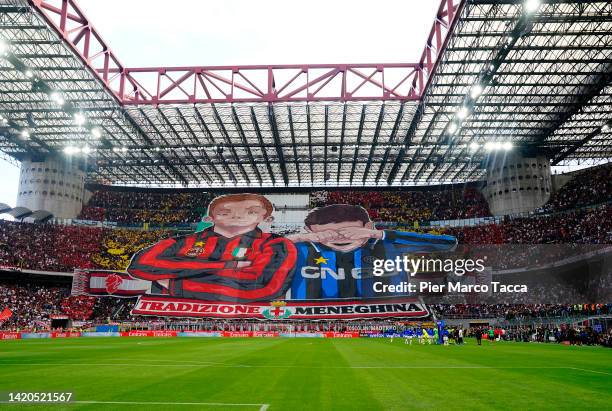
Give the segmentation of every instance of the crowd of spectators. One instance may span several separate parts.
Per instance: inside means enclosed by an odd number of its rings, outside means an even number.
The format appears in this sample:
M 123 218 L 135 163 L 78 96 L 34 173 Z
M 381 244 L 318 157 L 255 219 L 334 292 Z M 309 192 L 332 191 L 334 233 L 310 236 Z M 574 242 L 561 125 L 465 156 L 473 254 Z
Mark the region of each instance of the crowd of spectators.
M 95 207 L 110 208 L 139 209 L 156 209 L 160 210 L 183 209 L 194 209 L 200 207 L 206 207 L 210 201 L 214 198 L 214 194 L 207 192 L 178 192 L 174 191 L 166 192 L 142 191 L 133 191 L 129 190 L 121 191 L 101 189 L 95 191 L 87 204 Z
M 74 267 L 87 268 L 93 268 L 93 258 L 100 250 L 100 241 L 105 230 L 101 228 L 74 226 L 65 226 L 46 224 L 33 224 L 0 220 L 0 266 L 60 272 L 72 272 Z
M 583 327 L 569 326 L 565 324 L 561 326 L 527 326 L 505 329 L 502 338 L 507 341 L 548 343 L 552 342 L 561 343 L 565 342 L 571 345 L 601 345 L 607 347 L 612 347 L 612 329 L 607 332 L 599 332 L 591 327 Z
M 67 287 L 52 286 L 43 284 L 36 284 L 29 282 L 21 283 L 0 283 L 0 311 L 8 307 L 12 312 L 12 316 L 2 324 L 0 326 L 1 329 L 30 329 L 46 326 L 50 314 L 56 314 L 61 312 L 60 308 L 63 299 L 68 296 L 69 290 Z
M 63 299 L 61 303 L 61 309 L 64 314 L 68 315 L 71 319 L 78 320 L 86 320 L 92 318 L 94 311 L 93 309 L 96 302 L 96 298 L 92 296 L 80 295 L 72 295 Z
M 612 314 L 612 303 L 607 304 L 497 304 L 442 304 L 430 305 L 430 307 L 436 314 L 440 318 L 503 318 L 507 320 L 515 320 L 520 319 L 524 320 L 538 318 L 561 318 L 575 316 L 599 315 Z
M 322 191 L 311 193 L 311 207 L 319 207 L 332 204 L 343 204 L 360 205 L 367 209 L 373 221 L 381 221 L 412 225 L 416 221 L 443 220 L 473 218 L 491 216 L 486 200 L 479 190 L 470 187 L 462 189 L 455 189 L 408 191 Z
M 373 220 L 379 222 L 392 222 L 401 225 L 411 225 L 420 221 L 476 218 L 490 216 L 488 205 L 482 193 L 473 186 L 460 189 L 377 191 L 319 191 L 311 193 L 310 199 L 311 207 L 342 203 L 361 205 L 368 210 Z M 97 221 L 109 221 L 127 225 L 139 225 L 146 223 L 157 226 L 172 225 L 198 222 L 205 213 L 208 205 L 215 195 L 209 192 L 165 192 L 97 189 L 82 211 L 79 218 Z M 552 196 L 549 202 L 537 210 L 538 213 L 551 213 L 579 208 L 584 206 L 608 202 L 612 197 L 612 165 L 608 164 L 603 166 L 591 168 L 576 173 L 571 180 Z
M 146 223 L 153 226 L 162 226 L 186 224 L 198 222 L 205 213 L 205 209 L 193 209 L 189 210 L 185 209 L 161 210 L 153 209 L 141 209 L 107 208 L 84 206 L 79 215 L 79 219 L 105 222 L 107 221 L 117 223 L 124 226 L 134 226 Z
M 71 272 L 75 268 L 124 269 L 135 252 L 175 233 L 168 230 L 136 230 L 0 221 L 0 265 L 3 269 L 18 268 L 50 271 Z M 507 219 L 497 224 L 444 229 L 440 232 L 455 235 L 461 244 L 612 244 L 612 203 L 589 209 L 580 207 L 609 201 L 612 196 L 612 167 L 607 166 L 582 172 L 564 186 L 541 211 L 549 214 Z M 484 217 L 490 215 L 486 202 L 478 190 L 468 188 L 461 190 L 431 191 L 324 191 L 312 193 L 311 207 L 340 203 L 357 204 L 365 207 L 375 221 L 390 221 L 412 226 L 415 221 Z M 2 327 L 30 328 L 44 325 L 51 314 L 64 314 L 75 320 L 104 321 L 135 321 L 130 313 L 134 300 L 80 296 L 70 296 L 68 287 L 37 285 L 25 282 L 18 285 L 0 285 L 0 308 L 10 307 L 14 314 Z M 160 225 L 199 220 L 213 196 L 208 193 L 163 193 L 97 190 L 80 217 L 88 219 Z M 535 318 L 543 318 L 612 313 L 612 305 L 523 304 L 519 300 L 515 304 L 445 305 L 433 306 L 439 317 L 466 316 L 504 318 L 508 321 Z M 611 290 L 610 277 L 602 277 L 588 289 Z M 532 261 L 535 247 L 526 247 L 516 259 Z M 279 224 L 273 228 L 284 233 L 292 232 L 293 226 Z M 565 295 L 565 301 L 574 301 L 581 295 Z M 566 291 L 550 288 L 557 297 Z M 552 256 L 558 260 L 568 255 Z
M 59 272 L 71 272 L 76 268 L 124 269 L 135 252 L 164 238 L 174 234 L 167 230 L 140 230 L 116 229 L 82 226 L 69 226 L 50 224 L 35 224 L 0 220 L 0 265 L 6 269 L 28 269 Z
M 12 222 L 2 220 L 0 224 L 0 266 L 49 271 L 70 272 L 75 268 L 124 269 L 134 253 L 142 248 L 175 234 L 168 230 L 136 230 Z M 605 205 L 594 209 L 584 209 L 551 215 L 512 219 L 496 224 L 451 228 L 440 231 L 457 237 L 460 243 L 476 245 L 489 244 L 612 244 L 612 205 Z M 535 261 L 537 256 L 523 254 L 527 253 L 540 253 L 540 249 L 525 247 L 519 257 L 525 261 Z
M 381 320 L 362 320 L 349 322 L 331 321 L 305 322 L 301 321 L 265 322 L 253 320 L 225 320 L 140 317 L 130 315 L 136 299 L 130 298 L 71 296 L 68 285 L 51 285 L 31 280 L 20 282 L 0 283 L 0 308 L 10 308 L 12 316 L 0 325 L 0 330 L 25 331 L 50 331 L 52 316 L 65 316 L 72 320 L 79 330 L 94 329 L 97 324 L 119 324 L 122 331 L 134 329 L 194 331 L 198 330 L 215 331 L 306 332 L 380 332 L 404 324 L 393 319 Z M 611 340 L 609 333 L 594 332 L 590 327 L 572 327 L 565 324 L 581 322 L 581 317 L 612 314 L 612 304 L 446 304 L 428 305 L 436 319 L 468 318 L 489 318 L 504 319 L 511 322 L 494 335 L 505 340 L 544 342 L 554 341 L 559 342 L 567 341 L 572 344 L 597 344 L 610 346 Z M 559 326 L 541 324 L 538 320 L 548 320 L 550 324 L 563 324 Z
M 208 205 L 215 196 L 210 192 L 171 192 L 165 193 L 144 191 L 146 192 L 128 190 L 120 191 L 100 189 L 94 192 L 87 204 L 82 210 L 79 218 L 84 220 L 109 221 L 127 225 L 147 223 L 157 226 L 163 226 L 172 224 L 193 223 L 200 221 L 201 217 L 206 213 Z
M 499 224 L 491 224 L 468 227 L 460 227 L 448 229 L 447 233 L 457 236 L 460 243 L 471 244 L 554 244 L 567 243 L 590 244 L 612 244 L 612 205 L 607 204 L 593 209 L 583 209 L 543 216 L 537 216 L 509 219 Z
M 0 266 L 49 271 L 70 272 L 75 268 L 124 269 L 135 252 L 175 233 L 168 230 L 137 230 L 13 222 L 2 220 L 0 224 Z M 508 219 L 497 224 L 447 228 L 438 231 L 456 236 L 461 244 L 481 245 L 510 244 L 612 244 L 612 204 L 606 204 L 597 208 L 581 209 L 554 214 Z M 540 248 L 532 247 L 523 247 L 515 260 L 528 261 L 538 261 L 543 255 Z M 559 248 L 560 258 L 568 256 L 567 251 Z M 289 227 L 277 226 L 289 232 L 293 230 Z M 508 255 L 504 255 L 504 261 L 509 261 Z M 510 252 L 506 246 L 503 252 Z M 512 267 L 499 266 L 502 269 Z
M 547 204 L 540 208 L 538 211 L 544 213 L 556 212 L 580 207 L 608 202 L 612 199 L 612 162 L 602 166 L 590 168 L 575 173 L 571 180 L 566 183 L 560 190 L 553 194 Z
M 69 319 L 81 322 L 85 321 L 90 325 L 106 323 L 110 321 L 133 321 L 137 319 L 129 315 L 136 299 L 128 299 L 111 297 L 99 298 L 83 295 L 70 295 L 70 286 L 66 285 L 45 283 L 31 278 L 23 281 L 0 282 L 0 312 L 6 308 L 13 312 L 7 321 L 0 322 L 0 330 L 50 330 L 52 316 L 64 316 Z
M 122 270 L 126 268 L 133 254 L 141 249 L 173 234 L 166 230 L 153 230 L 149 231 L 122 229 L 114 229 L 106 231 L 101 241 L 99 252 L 92 256 L 92 261 L 96 268 Z
M 135 298 L 103 297 L 105 298 L 97 298 L 93 310 L 94 314 L 93 318 L 99 322 L 107 322 L 128 321 L 132 322 L 137 321 L 138 317 L 131 316 L 131 311 L 135 304 L 136 300 Z

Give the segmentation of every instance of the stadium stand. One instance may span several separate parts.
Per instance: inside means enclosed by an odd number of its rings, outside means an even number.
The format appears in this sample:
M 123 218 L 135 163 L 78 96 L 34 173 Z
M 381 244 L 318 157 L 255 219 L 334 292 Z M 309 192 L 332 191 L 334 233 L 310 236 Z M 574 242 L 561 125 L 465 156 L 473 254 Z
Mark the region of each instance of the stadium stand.
M 612 165 L 608 163 L 602 166 L 586 169 L 576 173 L 571 180 L 558 191 L 552 195 L 548 203 L 541 207 L 538 211 L 545 213 L 561 211 L 594 204 L 609 202 L 612 198 Z
M 86 206 L 81 211 L 79 218 L 87 220 L 102 221 L 110 221 L 128 225 L 147 223 L 159 226 L 182 223 L 198 222 L 205 213 L 209 202 L 214 198 L 213 194 L 207 192 L 159 193 L 149 191 L 145 192 L 130 190 L 123 191 L 98 188 L 92 195 Z
M 445 318 L 488 318 L 501 317 L 509 320 L 513 319 L 548 318 L 577 316 L 593 314 L 593 315 L 608 314 L 612 313 L 612 304 L 577 304 L 573 305 L 553 304 L 490 304 L 486 305 L 478 304 L 453 304 L 451 305 L 433 305 L 429 306 L 436 312 L 438 316 Z
M 93 267 L 93 257 L 100 252 L 100 241 L 103 236 L 104 229 L 95 227 L 68 226 L 49 224 L 37 224 L 7 221 L 0 221 L 0 264 L 4 266 L 47 271 L 70 272 L 76 267 L 84 268 Z
M 0 264 L 4 267 L 50 271 L 69 272 L 76 268 L 124 269 L 133 253 L 146 246 L 174 234 L 172 230 L 144 230 L 39 224 L 2 221 L 0 225 Z M 610 168 L 599 168 L 578 174 L 562 188 L 564 203 L 560 203 L 559 196 L 554 196 L 546 207 L 547 213 L 515 218 L 507 218 L 497 224 L 446 228 L 441 230 L 456 236 L 463 244 L 563 244 L 570 243 L 607 244 L 612 241 L 612 207 L 608 204 L 593 205 L 601 202 L 599 197 L 588 197 L 582 193 L 601 189 L 601 176 Z M 91 327 L 95 324 L 120 323 L 126 328 L 157 329 L 180 329 L 185 327 L 216 330 L 247 330 L 274 329 L 274 323 L 225 321 L 197 321 L 186 324 L 178 320 L 133 317 L 130 312 L 136 300 L 107 297 L 70 296 L 69 286 L 41 284 L 29 280 L 2 284 L 0 300 L 17 314 L 3 325 L 3 329 L 45 329 L 49 315 L 61 314 L 81 323 L 80 327 Z M 577 319 L 590 315 L 606 315 L 612 312 L 612 304 L 438 304 L 430 307 L 437 318 L 493 318 L 507 321 L 505 339 L 521 341 L 539 341 L 556 334 L 557 339 L 586 344 L 609 344 L 610 337 L 579 328 L 560 328 L 525 325 L 533 320 L 543 321 Z M 373 218 L 392 216 L 408 221 L 413 217 L 450 218 L 487 215 L 486 207 L 480 207 L 481 198 L 475 190 L 461 192 L 454 189 L 453 194 L 414 194 L 419 192 L 386 192 L 368 196 L 365 192 L 348 191 L 316 192 L 311 195 L 311 206 L 348 202 L 354 202 L 375 211 Z M 111 209 L 114 201 L 134 211 L 152 201 L 163 201 L 164 195 L 97 190 L 89 204 Z M 296 330 L 347 329 L 346 324 L 324 323 L 298 323 Z M 390 327 L 392 323 L 378 322 L 352 323 L 348 328 L 359 331 Z M 440 207 L 444 208 L 455 198 L 459 207 L 471 208 L 471 213 L 442 214 L 436 211 Z M 410 203 L 428 204 L 429 199 L 436 205 L 412 213 Z M 168 213 L 187 203 L 166 203 Z M 381 210 L 385 204 L 393 204 L 388 209 L 401 214 L 391 214 Z M 189 204 L 194 207 L 206 199 L 195 197 Z M 610 284 L 596 284 L 594 288 L 611 289 Z M 141 221 L 125 219 L 128 224 Z
M 578 172 L 543 206 L 530 215 L 510 216 L 485 224 L 454 227 L 427 227 L 428 221 L 489 217 L 490 213 L 485 199 L 477 188 L 435 190 L 369 191 L 317 191 L 310 194 L 310 207 L 345 203 L 362 205 L 368 210 L 372 219 L 382 225 L 391 221 L 401 229 L 446 233 L 456 236 L 461 244 L 612 244 L 612 206 L 607 202 L 612 196 L 610 181 L 612 167 L 607 165 Z M 34 270 L 70 273 L 74 268 L 125 269 L 132 255 L 139 250 L 160 240 L 177 234 L 174 228 L 198 221 L 215 194 L 207 192 L 182 192 L 176 193 L 109 188 L 98 186 L 81 213 L 79 218 L 99 222 L 110 221 L 135 228 L 106 227 L 0 221 L 0 265 L 6 270 Z M 136 299 L 111 297 L 99 298 L 81 295 L 70 295 L 70 285 L 36 281 L 24 273 L 26 280 L 3 281 L 0 290 L 0 302 L 13 310 L 14 316 L 1 326 L 6 330 L 48 330 L 50 316 L 63 315 L 79 325 L 74 329 L 90 329 L 97 324 L 121 324 L 124 329 L 184 329 L 236 331 L 300 330 L 306 332 L 329 331 L 347 331 L 372 332 L 401 327 L 390 321 L 359 321 L 348 324 L 332 322 L 270 323 L 266 322 L 206 320 L 189 321 L 151 317 L 146 319 L 130 315 Z M 434 317 L 452 320 L 475 318 L 506 322 L 503 331 L 497 330 L 500 338 L 517 341 L 544 341 L 553 335 L 557 341 L 567 341 L 573 344 L 610 344 L 611 337 L 583 327 L 556 327 L 551 323 L 560 321 L 573 322 L 591 315 L 598 316 L 612 314 L 612 304 L 525 304 L 518 301 L 514 304 L 438 304 L 430 306 Z M 535 288 L 542 296 L 554 294 L 570 299 L 576 297 L 551 285 L 549 289 Z M 611 290 L 610 277 L 601 277 L 598 284 L 591 284 L 592 289 Z M 280 224 L 273 228 L 277 233 L 286 234 L 296 231 L 295 225 Z M 516 254 L 513 261 L 520 262 L 529 259 L 530 247 Z M 143 223 L 169 228 L 144 230 Z M 551 254 L 550 261 L 567 256 Z M 552 322 L 543 327 L 536 322 Z
M 100 248 L 98 252 L 92 256 L 92 263 L 97 268 L 122 270 L 126 268 L 132 255 L 139 250 L 162 239 L 170 236 L 173 232 L 166 230 L 140 231 L 124 229 L 111 229 L 105 231 L 100 243 Z
M 83 320 L 92 319 L 94 306 L 96 302 L 96 298 L 91 296 L 85 296 L 81 295 L 79 296 L 69 296 L 63 299 L 61 303 L 61 311 L 67 315 L 72 319 L 77 320 Z
M 20 329 L 45 329 L 49 327 L 48 323 L 49 315 L 60 313 L 61 301 L 69 295 L 69 287 L 65 286 L 52 286 L 44 284 L 35 284 L 25 281 L 17 283 L 2 281 L 0 288 L 0 301 L 4 307 L 8 307 L 12 310 L 13 314 L 9 319 L 2 324 L 2 328 L 7 330 Z
M 392 221 L 401 224 L 411 224 L 416 221 L 445 220 L 491 216 L 487 203 L 480 191 L 475 188 L 466 188 L 464 189 L 455 189 L 399 191 L 321 191 L 313 193 L 311 197 L 311 207 L 318 207 L 333 204 L 349 204 L 360 205 L 367 209 L 373 221 Z
M 80 226 L 71 226 L 0 221 L 0 265 L 34 270 L 70 272 L 75 268 L 123 269 L 136 251 L 163 238 L 173 235 L 173 230 L 135 230 Z M 557 197 L 553 197 L 547 205 L 548 214 L 535 214 L 523 217 L 507 218 L 497 224 L 442 228 L 436 228 L 436 231 L 455 235 L 462 244 L 561 244 L 565 243 L 604 244 L 612 243 L 612 205 L 604 204 L 594 207 L 583 207 L 601 203 L 601 197 L 567 193 L 588 192 L 601 189 L 603 174 L 610 173 L 611 166 L 579 173 L 562 188 L 563 198 L 575 198 L 561 206 Z M 487 214 L 486 203 L 476 189 L 445 192 L 421 191 L 392 192 L 352 191 L 315 192 L 311 196 L 311 206 L 351 202 L 366 207 L 377 221 L 404 221 L 411 228 L 413 218 L 459 218 L 483 216 Z M 164 203 L 167 215 L 187 208 L 171 208 L 189 205 L 191 210 L 201 210 L 213 196 L 208 193 L 178 194 L 179 201 L 169 200 L 170 196 L 164 193 L 100 190 L 96 191 L 89 204 L 106 207 L 105 210 L 138 210 L 138 208 L 112 208 L 113 200 L 125 207 L 144 207 L 151 203 Z M 133 220 L 123 213 L 124 222 L 130 224 L 142 223 L 140 214 Z M 287 234 L 296 229 L 280 225 L 277 230 Z M 421 231 L 428 231 L 428 227 L 420 227 Z M 169 224 L 172 220 L 166 219 L 163 224 Z M 441 209 L 451 210 L 442 214 Z M 394 207 L 383 207 L 389 203 Z M 603 181 L 608 187 L 610 181 Z M 418 203 L 420 208 L 413 208 Z
M 612 241 L 612 206 L 604 205 L 597 208 L 576 210 L 550 215 L 525 217 L 509 219 L 499 224 L 492 224 L 469 227 L 451 228 L 448 232 L 456 235 L 461 243 L 472 244 L 538 244 L 561 243 L 607 244 Z
M 268 332 L 272 331 L 315 332 L 326 331 L 371 333 L 391 330 L 398 333 L 415 325 L 403 324 L 393 321 L 354 321 L 349 323 L 329 321 L 307 322 L 274 322 L 235 320 L 231 321 L 206 319 L 194 320 L 133 317 L 129 314 L 135 300 L 110 297 L 100 298 L 85 296 L 69 296 L 69 286 L 36 284 L 30 278 L 30 282 L 0 282 L 0 303 L 13 309 L 14 315 L 2 325 L 2 330 L 19 331 L 50 331 L 49 316 L 63 314 L 74 320 L 79 320 L 78 326 L 69 328 L 73 330 L 94 329 L 97 324 L 119 324 L 122 330 L 140 329 L 145 330 L 254 331 Z M 572 305 L 530 304 L 446 305 L 429 305 L 437 317 L 445 319 L 466 318 L 491 319 L 496 318 L 515 321 L 503 327 L 496 327 L 495 333 L 501 339 L 522 342 L 550 342 L 550 335 L 559 343 L 566 341 L 571 344 L 611 346 L 612 334 L 596 331 L 590 327 L 565 325 L 561 326 L 529 324 L 543 320 L 573 322 L 590 315 L 604 315 L 612 313 L 612 304 L 576 304 Z M 488 327 L 475 326 L 467 331 L 469 335 Z

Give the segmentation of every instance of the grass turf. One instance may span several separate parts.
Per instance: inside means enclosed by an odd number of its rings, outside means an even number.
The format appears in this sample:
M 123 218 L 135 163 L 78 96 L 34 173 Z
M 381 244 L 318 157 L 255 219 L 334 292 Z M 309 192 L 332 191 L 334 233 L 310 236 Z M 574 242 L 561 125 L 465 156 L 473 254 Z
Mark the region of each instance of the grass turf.
M 74 391 L 76 401 L 95 401 L 99 403 L 80 403 L 57 405 L 2 405 L 6 408 L 59 409 L 121 409 L 276 410 L 345 410 L 468 409 L 612 409 L 612 350 L 599 347 L 571 347 L 558 345 L 502 342 L 477 346 L 473 340 L 462 346 L 406 346 L 400 338 L 391 343 L 388 339 L 288 339 L 140 338 L 130 338 L 0 341 L 0 392 L 17 391 Z

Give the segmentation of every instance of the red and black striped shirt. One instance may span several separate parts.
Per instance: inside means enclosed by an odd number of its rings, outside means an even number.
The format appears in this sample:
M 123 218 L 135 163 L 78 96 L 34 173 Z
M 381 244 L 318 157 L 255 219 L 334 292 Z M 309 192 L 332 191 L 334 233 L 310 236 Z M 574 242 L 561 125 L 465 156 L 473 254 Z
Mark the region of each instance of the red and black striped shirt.
M 227 238 L 213 231 L 212 227 L 195 234 L 163 240 L 148 248 L 141 250 L 133 257 L 127 270 L 133 277 L 153 281 L 169 279 L 168 293 L 173 296 L 218 301 L 244 302 L 273 300 L 282 296 L 288 288 L 292 278 L 297 258 L 296 248 L 291 241 L 282 237 L 256 229 L 238 236 Z

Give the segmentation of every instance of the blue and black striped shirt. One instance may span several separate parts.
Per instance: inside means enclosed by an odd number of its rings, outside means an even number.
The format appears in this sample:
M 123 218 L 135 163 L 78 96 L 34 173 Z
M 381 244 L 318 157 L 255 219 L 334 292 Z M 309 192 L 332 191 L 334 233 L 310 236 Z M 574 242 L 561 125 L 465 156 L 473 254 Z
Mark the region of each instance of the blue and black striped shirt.
M 413 253 L 427 253 L 447 251 L 453 249 L 457 243 L 456 237 L 445 235 L 421 234 L 412 232 L 392 231 L 385 230 L 382 240 L 371 239 L 361 247 L 350 252 L 344 252 L 336 251 L 319 243 L 305 242 L 296 243 L 298 258 L 295 272 L 287 298 L 293 300 L 318 299 L 357 298 L 367 298 L 394 295 L 398 294 L 390 294 L 374 293 L 373 288 L 374 282 L 381 282 L 388 285 L 399 284 L 403 281 L 407 281 L 407 274 L 403 272 L 397 272 L 378 277 L 372 275 L 374 260 L 380 259 L 385 260 Z

